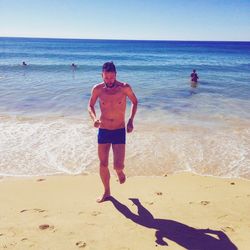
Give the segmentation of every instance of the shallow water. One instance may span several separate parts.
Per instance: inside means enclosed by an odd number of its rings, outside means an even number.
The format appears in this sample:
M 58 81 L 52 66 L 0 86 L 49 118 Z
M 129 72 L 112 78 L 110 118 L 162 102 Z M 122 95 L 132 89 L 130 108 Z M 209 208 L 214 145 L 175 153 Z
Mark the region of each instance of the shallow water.
M 119 80 L 130 83 L 139 99 L 139 104 L 134 133 L 128 135 L 126 159 L 126 167 L 128 175 L 159 175 L 181 171 L 192 171 L 200 174 L 227 177 L 239 177 L 250 178 L 249 150 L 250 146 L 250 116 L 249 112 L 250 102 L 250 43 L 196 42 L 130 41 L 44 39 L 26 39 L 0 38 L 0 175 L 40 175 L 64 173 L 75 174 L 85 171 L 97 171 L 98 163 L 96 155 L 96 131 L 89 120 L 86 108 L 92 86 L 101 81 L 101 66 L 105 61 L 113 60 L 117 66 Z M 200 77 L 198 88 L 190 88 L 189 78 L 192 68 L 196 68 Z M 79 67 L 73 71 L 70 66 L 74 61 Z M 22 61 L 26 61 L 27 67 L 21 66 Z

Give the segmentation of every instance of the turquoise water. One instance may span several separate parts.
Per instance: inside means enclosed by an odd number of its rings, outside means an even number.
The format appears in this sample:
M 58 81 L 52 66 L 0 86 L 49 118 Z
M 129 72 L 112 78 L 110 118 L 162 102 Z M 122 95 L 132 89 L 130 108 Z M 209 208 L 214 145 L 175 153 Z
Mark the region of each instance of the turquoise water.
M 232 176 L 250 178 L 249 131 L 250 112 L 250 42 L 186 42 L 164 41 L 131 41 L 12 38 L 0 38 L 0 150 L 1 154 L 0 167 L 0 175 L 34 175 L 64 173 L 71 174 L 97 170 L 98 162 L 96 158 L 96 132 L 89 119 L 86 108 L 92 86 L 101 81 L 101 67 L 104 62 L 112 60 L 116 64 L 118 72 L 118 80 L 130 83 L 139 99 L 138 115 L 135 121 L 135 132 L 128 137 L 126 169 L 129 175 L 161 175 L 167 172 L 190 171 L 201 174 L 228 177 Z M 200 80 L 197 88 L 190 88 L 189 76 L 193 68 L 197 69 Z M 70 66 L 73 62 L 78 65 L 74 71 Z M 20 64 L 24 61 L 28 63 L 25 67 Z

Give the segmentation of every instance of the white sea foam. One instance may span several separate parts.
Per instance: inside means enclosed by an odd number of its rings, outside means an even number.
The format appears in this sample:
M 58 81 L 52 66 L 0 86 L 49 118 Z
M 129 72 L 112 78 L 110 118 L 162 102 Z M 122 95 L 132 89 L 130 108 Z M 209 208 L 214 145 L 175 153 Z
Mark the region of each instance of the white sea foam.
M 0 123 L 0 152 L 1 156 L 0 163 L 0 175 L 43 175 L 60 173 L 75 174 L 80 173 L 93 163 L 96 157 L 94 152 L 96 151 L 94 133 L 89 129 L 89 125 L 80 120 L 57 118 L 31 118 L 33 119 L 3 117 Z
M 172 173 L 180 171 L 189 171 L 204 175 L 210 175 L 226 177 L 242 177 L 249 178 L 250 170 L 250 160 L 249 147 L 250 143 L 249 134 L 249 129 L 246 128 L 239 132 L 219 130 L 214 131 L 210 129 L 198 129 L 194 127 L 187 129 L 184 127 L 174 128 L 165 131 L 147 132 L 139 131 L 133 135 L 128 144 L 127 161 L 128 170 L 131 174 L 142 175 L 161 175 L 165 173 Z
M 211 175 L 225 177 L 242 177 L 250 179 L 250 132 L 249 123 L 245 122 L 228 120 L 223 123 L 210 124 L 206 126 L 201 126 L 174 120 L 170 117 L 162 123 L 158 122 L 164 118 L 158 115 L 155 119 L 149 118 L 135 124 L 135 131 L 127 136 L 126 170 L 129 175 L 160 175 L 182 171 L 189 171 L 204 175 Z M 93 128 L 91 123 L 81 118 L 49 117 L 37 117 L 30 118 L 5 116 L 0 118 L 0 175 L 24 176 L 59 174 L 77 174 L 87 171 L 98 172 L 97 146 L 96 139 L 97 130 Z M 112 164 L 112 156 L 109 163 Z

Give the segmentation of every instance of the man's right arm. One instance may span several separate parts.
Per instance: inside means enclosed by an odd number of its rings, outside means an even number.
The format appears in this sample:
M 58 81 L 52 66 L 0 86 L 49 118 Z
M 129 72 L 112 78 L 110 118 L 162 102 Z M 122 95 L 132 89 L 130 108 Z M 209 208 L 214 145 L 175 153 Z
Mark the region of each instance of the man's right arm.
M 95 128 L 97 124 L 95 123 L 99 123 L 96 117 L 95 106 L 96 100 L 97 102 L 98 95 L 98 91 L 97 86 L 94 86 L 92 90 L 90 99 L 88 105 L 88 111 L 90 116 L 94 123 Z

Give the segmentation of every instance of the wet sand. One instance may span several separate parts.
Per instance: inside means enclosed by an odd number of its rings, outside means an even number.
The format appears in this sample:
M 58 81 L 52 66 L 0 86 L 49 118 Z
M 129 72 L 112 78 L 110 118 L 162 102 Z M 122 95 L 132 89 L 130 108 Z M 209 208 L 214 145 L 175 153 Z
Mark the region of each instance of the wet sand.
M 200 176 L 189 173 L 180 173 L 172 175 L 168 175 L 160 177 L 129 177 L 125 184 L 120 185 L 116 180 L 115 176 L 111 177 L 112 196 L 109 200 L 100 204 L 96 203 L 96 198 L 101 194 L 102 186 L 97 174 L 70 176 L 59 176 L 23 178 L 4 178 L 0 180 L 0 198 L 1 202 L 0 211 L 0 249 L 32 249 L 41 250 L 58 249 L 62 250 L 77 249 L 153 249 L 157 248 L 176 249 L 242 249 L 249 249 L 250 240 L 249 236 L 250 228 L 250 181 L 242 179 L 225 179 Z

